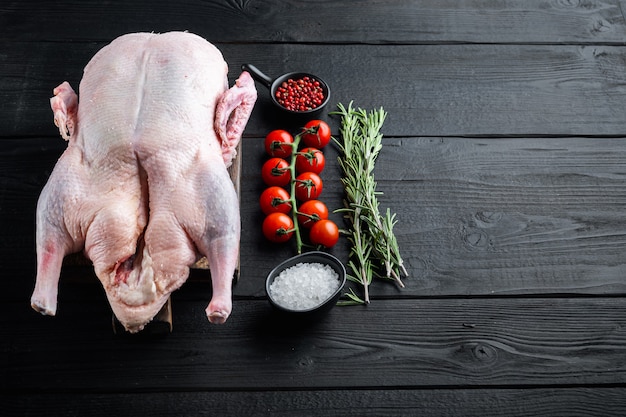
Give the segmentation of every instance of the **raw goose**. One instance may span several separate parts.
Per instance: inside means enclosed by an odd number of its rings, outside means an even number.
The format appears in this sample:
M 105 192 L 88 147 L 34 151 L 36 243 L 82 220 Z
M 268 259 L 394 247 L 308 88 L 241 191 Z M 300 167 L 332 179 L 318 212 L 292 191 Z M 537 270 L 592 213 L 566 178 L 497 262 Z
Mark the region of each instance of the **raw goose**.
M 51 100 L 55 123 L 68 143 L 40 196 L 37 208 L 37 278 L 30 305 L 42 314 L 55 315 L 57 306 L 57 288 L 62 261 L 65 255 L 83 250 L 92 263 L 115 315 L 129 332 L 139 331 L 156 315 L 171 293 L 185 282 L 191 265 L 202 255 L 207 257 L 211 269 L 213 296 L 206 310 L 209 321 L 222 324 L 232 311 L 231 284 L 238 257 L 240 230 L 239 203 L 227 170 L 256 100 L 255 81 L 244 71 L 232 88 L 228 88 L 227 65 L 218 49 L 200 37 L 189 33 L 171 32 L 163 34 L 138 33 L 121 36 L 98 52 L 86 66 L 79 90 L 80 100 L 67 82 L 57 87 Z

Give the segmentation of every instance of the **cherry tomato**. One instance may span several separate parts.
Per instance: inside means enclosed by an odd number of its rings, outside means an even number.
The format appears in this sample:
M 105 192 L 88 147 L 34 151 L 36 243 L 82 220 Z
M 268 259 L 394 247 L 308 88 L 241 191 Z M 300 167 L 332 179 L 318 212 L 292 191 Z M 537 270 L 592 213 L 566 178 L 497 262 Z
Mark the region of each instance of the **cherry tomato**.
M 296 198 L 301 201 L 306 201 L 318 198 L 321 193 L 323 189 L 323 183 L 320 177 L 316 173 L 312 172 L 304 172 L 296 177 L 295 194 Z
M 263 222 L 262 228 L 264 236 L 269 240 L 276 243 L 285 242 L 290 239 L 293 233 L 294 223 L 289 215 L 282 213 L 276 212 L 268 215 Z
M 325 219 L 316 222 L 311 228 L 309 236 L 312 244 L 317 245 L 321 245 L 327 248 L 334 246 L 337 242 L 339 237 L 339 230 L 337 226 L 334 222 L 330 220 Z
M 324 155 L 320 150 L 313 147 L 308 147 L 303 149 L 297 154 L 296 159 L 295 165 L 297 173 L 310 172 L 314 172 L 319 175 L 323 170 L 325 166 L 325 159 Z
M 281 158 L 271 158 L 264 163 L 261 172 L 263 181 L 270 186 L 286 186 L 290 181 L 289 163 L 285 160 Z
M 328 124 L 321 120 L 312 120 L 305 124 L 304 129 L 305 130 L 315 127 L 317 127 L 316 133 L 307 133 L 302 136 L 302 140 L 306 146 L 316 147 L 316 148 L 320 149 L 327 145 L 330 141 L 331 137 L 331 130 Z
M 267 215 L 274 212 L 289 213 L 291 209 L 290 194 L 284 189 L 277 186 L 272 186 L 263 191 L 259 199 L 262 212 Z
M 317 222 L 328 218 L 328 208 L 322 201 L 318 200 L 310 200 L 305 202 L 298 207 L 298 212 L 297 219 L 300 225 L 306 228 L 310 228 Z
M 288 132 L 284 130 L 273 130 L 266 136 L 264 144 L 266 152 L 271 156 L 275 157 L 286 158 L 292 154 L 293 148 L 291 145 L 294 141 L 292 135 Z

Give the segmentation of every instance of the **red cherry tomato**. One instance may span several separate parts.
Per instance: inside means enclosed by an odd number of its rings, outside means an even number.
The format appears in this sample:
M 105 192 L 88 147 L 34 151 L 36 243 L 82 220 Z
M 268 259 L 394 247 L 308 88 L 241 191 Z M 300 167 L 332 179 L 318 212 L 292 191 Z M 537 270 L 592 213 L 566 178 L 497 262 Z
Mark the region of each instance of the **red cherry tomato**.
M 322 192 L 323 188 L 323 183 L 320 177 L 316 173 L 312 172 L 304 172 L 296 177 L 295 191 L 295 195 L 298 200 L 302 201 L 306 201 L 314 199 L 317 199 Z
M 284 189 L 277 186 L 272 186 L 263 191 L 259 199 L 262 212 L 267 215 L 274 212 L 289 213 L 291 209 L 290 194 Z
M 316 222 L 311 228 L 309 236 L 312 244 L 317 245 L 321 245 L 327 248 L 334 246 L 337 242 L 339 237 L 339 230 L 337 226 L 333 221 L 325 219 Z
M 261 173 L 263 181 L 270 186 L 286 186 L 290 181 L 289 163 L 284 159 L 274 157 L 276 158 L 271 158 L 264 163 Z
M 316 147 L 316 148 L 320 149 L 327 145 L 330 141 L 331 137 L 331 130 L 328 124 L 321 120 L 312 120 L 305 124 L 304 129 L 305 131 L 311 128 L 317 128 L 316 132 L 307 133 L 302 136 L 302 140 L 306 146 Z
M 292 237 L 294 225 L 291 217 L 283 213 L 276 212 L 268 215 L 263 222 L 262 228 L 264 236 L 270 241 L 278 243 L 287 241 Z
M 310 172 L 314 172 L 319 175 L 323 170 L 325 166 L 325 158 L 323 153 L 319 149 L 312 147 L 307 147 L 298 152 L 296 159 L 295 165 L 297 173 Z
M 271 156 L 275 157 L 286 158 L 292 154 L 293 148 L 291 145 L 294 141 L 292 135 L 288 132 L 284 130 L 273 130 L 266 136 L 264 144 L 266 152 Z
M 311 228 L 314 224 L 320 220 L 327 219 L 329 214 L 327 206 L 323 202 L 319 200 L 310 200 L 305 202 L 298 207 L 298 212 L 297 219 L 299 224 L 306 228 Z

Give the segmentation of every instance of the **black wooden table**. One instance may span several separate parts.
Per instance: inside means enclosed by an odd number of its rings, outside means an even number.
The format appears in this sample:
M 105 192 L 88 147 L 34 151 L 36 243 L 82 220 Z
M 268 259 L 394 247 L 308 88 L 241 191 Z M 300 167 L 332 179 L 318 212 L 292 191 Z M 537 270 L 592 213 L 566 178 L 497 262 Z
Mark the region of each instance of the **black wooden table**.
M 139 415 L 494 416 L 576 415 L 619 416 L 626 415 L 626 39 L 625 2 L 546 0 L 518 1 L 246 1 L 21 1 L 3 1 L 0 8 L 0 399 L 0 415 L 96 416 Z M 234 290 L 234 312 L 225 326 L 209 325 L 203 311 L 212 293 L 200 270 L 173 297 L 174 331 L 166 337 L 119 337 L 111 332 L 111 314 L 100 285 L 89 266 L 66 266 L 61 277 L 57 318 L 41 317 L 28 306 L 35 276 L 34 215 L 37 198 L 65 144 L 54 125 L 48 101 L 54 87 L 65 80 L 77 86 L 89 57 L 116 37 L 127 32 L 189 30 L 217 44 L 229 63 L 231 84 L 243 63 L 252 63 L 272 75 L 301 70 L 318 74 L 332 85 L 331 111 L 341 102 L 372 110 L 382 106 L 388 113 L 376 174 L 382 208 L 397 212 L 396 234 L 410 275 L 403 290 L 384 282 L 373 284 L 370 306 L 338 307 L 315 325 L 288 327 L 275 320 L 264 294 L 264 276 L 280 261 L 294 254 L 294 247 L 267 245 L 260 233 L 261 214 L 256 203 L 261 189 L 262 139 L 271 129 L 298 127 L 273 109 L 263 87 L 243 140 L 241 278 Z M 343 195 L 336 149 L 328 147 L 324 199 L 331 208 L 340 208 Z M 347 262 L 349 246 L 344 238 L 330 252 Z M 336 132 L 339 119 L 322 113 Z

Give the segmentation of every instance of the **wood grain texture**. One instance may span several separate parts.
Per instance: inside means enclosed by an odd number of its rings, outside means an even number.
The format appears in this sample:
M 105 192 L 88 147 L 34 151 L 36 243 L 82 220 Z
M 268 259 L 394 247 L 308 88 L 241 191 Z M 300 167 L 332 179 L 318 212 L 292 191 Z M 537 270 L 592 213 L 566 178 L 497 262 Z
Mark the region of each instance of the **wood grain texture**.
M 468 0 L 330 1 L 206 0 L 110 2 L 27 0 L 0 3 L 0 347 L 0 415 L 106 415 L 449 416 L 626 416 L 626 180 L 626 0 Z M 58 136 L 48 104 L 53 88 L 66 79 L 77 88 L 84 66 L 99 49 L 124 32 L 190 30 L 218 45 L 230 66 L 229 81 L 234 82 L 242 63 L 253 63 L 271 76 L 299 70 L 316 73 L 331 84 L 331 104 L 321 115 L 336 131 L 340 121 L 327 113 L 341 103 L 389 111 L 376 170 L 381 206 L 398 214 L 396 231 L 410 275 L 403 290 L 382 282 L 372 285 L 373 302 L 367 307 L 336 308 L 318 324 L 287 323 L 272 312 L 264 293 L 264 277 L 276 264 L 295 253 L 292 245 L 271 246 L 261 237 L 257 198 L 264 186 L 258 175 L 264 156 L 260 141 L 272 128 L 298 129 L 304 121 L 288 119 L 270 104 L 267 91 L 258 84 L 259 99 L 245 133 L 241 178 L 241 278 L 234 289 L 234 312 L 225 326 L 210 326 L 203 311 L 212 295 L 205 271 L 194 270 L 189 281 L 173 295 L 173 333 L 166 337 L 112 335 L 110 309 L 101 286 L 90 267 L 65 266 L 60 280 L 58 317 L 41 317 L 28 306 L 35 278 L 34 215 L 37 198 L 65 144 Z M 341 206 L 343 197 L 336 148 L 328 146 L 323 198 L 332 210 Z M 344 238 L 330 252 L 345 261 L 350 248 Z
M 199 33 L 216 42 L 267 43 L 366 43 L 373 44 L 406 43 L 605 43 L 623 44 L 626 30 L 622 9 L 618 0 L 596 1 L 536 0 L 519 1 L 473 0 L 460 2 L 453 0 L 404 0 L 388 3 L 371 0 L 354 2 L 326 1 L 229 1 L 215 0 L 198 2 L 189 0 L 174 2 L 127 1 L 117 0 L 101 4 L 72 0 L 53 2 L 39 0 L 4 2 L 0 10 L 0 23 L 11 40 L 65 41 L 80 42 L 106 41 L 127 32 L 185 30 Z M 101 16 L 112 12 L 116 18 L 103 22 Z
M 401 292 L 393 285 L 379 285 L 374 293 L 383 296 L 422 296 L 554 294 L 626 294 L 624 247 L 626 243 L 626 221 L 623 214 L 626 204 L 626 142 L 619 138 L 512 138 L 508 139 L 434 138 L 390 138 L 384 140 L 376 173 L 382 209 L 389 208 L 398 215 L 397 235 L 410 276 Z M 7 258 L 31 272 L 34 264 L 34 214 L 38 195 L 64 145 L 61 139 L 24 139 L 11 142 L 14 150 L 0 159 L 1 236 Z M 242 216 L 241 269 L 242 278 L 234 290 L 238 296 L 264 297 L 262 279 L 278 262 L 295 254 L 293 245 L 275 245 L 266 243 L 259 231 L 262 218 L 257 199 L 264 187 L 258 173 L 265 157 L 261 137 L 243 140 L 241 211 Z M 342 190 L 336 149 L 329 147 L 325 150 L 328 162 L 322 176 L 325 181 L 324 200 L 332 211 L 342 207 Z M 346 262 L 348 249 L 344 239 L 331 252 Z M 334 214 L 330 217 L 341 224 L 341 215 Z
M 351 391 L 343 390 L 297 391 L 226 391 L 198 392 L 69 394 L 48 394 L 0 396 L 7 416 L 37 415 L 56 416 L 76 416 L 88 414 L 93 417 L 117 415 L 186 416 L 209 416 L 236 417 L 244 415 L 257 416 L 327 416 L 384 417 L 418 415 L 426 415 L 434 417 L 467 416 L 501 417 L 504 410 L 508 417 L 522 417 L 554 415 L 601 417 L 622 417 L 626 399 L 626 390 L 622 388 L 569 388 L 497 389 L 440 389 L 424 390 L 410 389 L 368 390 Z
M 207 323 L 204 311 L 208 299 L 198 300 L 204 291 L 193 285 L 173 297 L 174 333 L 163 339 L 116 338 L 111 335 L 107 301 L 87 298 L 59 304 L 59 317 L 43 317 L 29 311 L 28 303 L 6 303 L 1 325 L 9 330 L 0 343 L 5 359 L 0 389 L 10 392 L 77 392 L 159 392 L 173 389 L 189 391 L 242 390 L 417 388 L 439 387 L 460 388 L 497 386 L 501 387 L 612 384 L 626 384 L 626 321 L 623 298 L 613 298 L 380 300 L 364 308 L 336 308 L 322 321 L 310 326 L 283 322 L 273 314 L 266 300 L 236 300 L 227 326 L 213 326 Z
M 405 45 L 383 46 L 359 45 L 267 45 L 262 48 L 254 45 L 218 44 L 230 66 L 231 84 L 240 72 L 241 63 L 252 62 L 272 77 L 291 71 L 311 72 L 325 79 L 331 86 L 330 104 L 323 117 L 340 102 L 344 104 L 354 101 L 356 106 L 370 109 L 383 106 L 389 113 L 384 132 L 392 136 L 590 136 L 621 136 L 626 134 L 626 121 L 621 110 L 626 107 L 626 47 L 611 46 L 531 45 Z M 52 122 L 49 100 L 53 88 L 66 79 L 77 88 L 85 64 L 105 43 L 75 43 L 68 52 L 63 43 L 53 42 L 30 43 L 14 42 L 9 45 L 7 64 L 0 68 L 0 98 L 4 106 L 13 111 L 0 113 L 1 137 L 58 135 Z M 271 106 L 267 89 L 258 84 L 259 100 L 245 132 L 246 136 L 264 136 L 268 129 L 284 123 L 284 114 Z
M 565 293 L 600 294 L 622 294 L 626 292 L 626 257 L 626 221 L 623 214 L 626 203 L 626 142 L 622 139 L 548 138 L 475 139 L 463 138 L 390 138 L 384 140 L 376 171 L 381 207 L 397 214 L 396 232 L 409 272 L 405 290 L 400 291 L 393 285 L 380 285 L 376 293 L 387 296 L 418 296 Z M 245 278 L 260 270 L 267 273 L 275 263 L 275 256 L 288 257 L 290 252 L 275 252 L 275 248 L 254 240 L 254 233 L 262 219 L 255 199 L 264 187 L 256 175 L 263 153 L 261 140 L 245 140 L 247 158 L 243 175 L 243 228 L 248 230 L 242 262 L 243 279 L 236 291 L 240 294 L 257 294 Z M 342 194 L 335 154 L 327 150 L 330 157 L 324 176 L 328 187 L 323 197 L 331 209 L 341 208 Z M 334 253 L 345 260 L 346 252 L 340 245 Z

